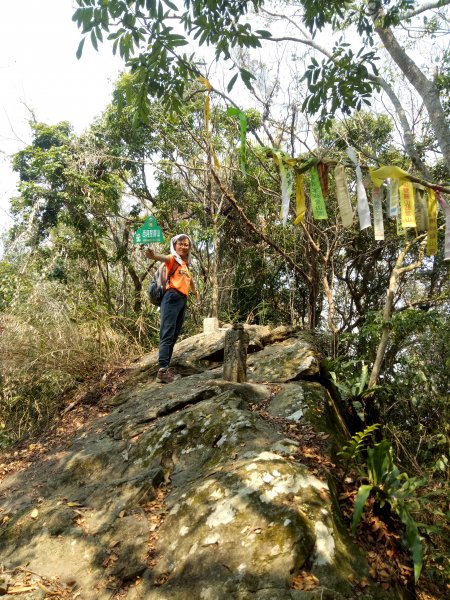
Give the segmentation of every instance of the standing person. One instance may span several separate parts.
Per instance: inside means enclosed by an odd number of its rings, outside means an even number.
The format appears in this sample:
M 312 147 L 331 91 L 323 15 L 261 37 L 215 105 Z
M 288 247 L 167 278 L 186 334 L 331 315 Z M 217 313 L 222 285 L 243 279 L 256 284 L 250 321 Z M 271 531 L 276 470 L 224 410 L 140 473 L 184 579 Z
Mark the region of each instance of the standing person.
M 166 288 L 161 304 L 160 311 L 159 369 L 156 380 L 163 383 L 170 383 L 181 377 L 169 366 L 174 346 L 180 333 L 183 324 L 186 308 L 187 296 L 191 290 L 197 300 L 198 295 L 192 275 L 189 269 L 192 245 L 191 239 L 186 234 L 180 234 L 173 237 L 170 242 L 170 255 L 157 254 L 152 248 L 147 248 L 145 254 L 147 258 L 165 263 L 167 279 Z

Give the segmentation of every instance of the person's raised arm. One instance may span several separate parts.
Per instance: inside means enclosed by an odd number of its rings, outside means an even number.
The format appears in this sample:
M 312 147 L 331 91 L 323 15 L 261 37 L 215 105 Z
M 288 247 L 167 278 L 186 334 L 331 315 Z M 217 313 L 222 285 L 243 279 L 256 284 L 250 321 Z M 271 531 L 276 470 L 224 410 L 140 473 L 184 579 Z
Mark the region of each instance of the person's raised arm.
M 171 255 L 165 255 L 157 253 L 151 248 L 147 248 L 145 251 L 145 256 L 150 259 L 152 260 L 156 260 L 160 262 L 164 262 L 167 263 L 171 260 Z

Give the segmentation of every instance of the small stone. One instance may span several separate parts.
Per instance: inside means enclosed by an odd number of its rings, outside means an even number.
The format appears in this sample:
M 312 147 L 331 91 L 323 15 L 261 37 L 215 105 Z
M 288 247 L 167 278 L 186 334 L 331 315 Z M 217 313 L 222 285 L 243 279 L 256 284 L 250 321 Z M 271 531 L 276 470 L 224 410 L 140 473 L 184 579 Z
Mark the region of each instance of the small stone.
M 0 575 L 0 595 L 4 595 L 7 594 L 8 589 L 10 580 L 11 580 L 11 576 L 7 574 L 4 574 Z

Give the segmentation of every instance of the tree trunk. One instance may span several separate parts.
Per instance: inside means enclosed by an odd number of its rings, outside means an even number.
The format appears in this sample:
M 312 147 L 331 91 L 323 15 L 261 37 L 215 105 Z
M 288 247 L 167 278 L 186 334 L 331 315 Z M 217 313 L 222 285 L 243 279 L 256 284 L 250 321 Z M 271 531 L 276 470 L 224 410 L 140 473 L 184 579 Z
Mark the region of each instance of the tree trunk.
M 214 237 L 213 244 L 214 248 L 213 252 L 212 271 L 210 275 L 211 287 L 211 301 L 210 316 L 214 318 L 219 318 L 219 293 L 218 270 L 218 250 L 219 252 L 218 236 L 216 228 L 214 230 Z
M 401 267 L 407 253 L 415 242 L 425 237 L 423 235 L 407 243 L 399 255 L 391 274 L 383 312 L 383 323 L 381 329 L 381 335 L 377 350 L 376 356 L 369 379 L 368 388 L 372 388 L 376 386 L 388 344 L 390 332 L 392 327 L 391 320 L 394 308 L 394 298 L 398 289 L 400 278 L 403 273 L 417 269 L 422 263 L 423 258 L 424 242 L 421 243 L 418 260 L 414 263 L 405 267 Z
M 132 265 L 128 263 L 127 266 L 127 270 L 133 283 L 134 289 L 134 302 L 133 309 L 136 315 L 140 314 L 142 310 L 142 282 L 140 278 Z
M 411 128 L 404 108 L 402 104 L 392 88 L 382 77 L 377 77 L 372 79 L 379 84 L 389 98 L 394 108 L 399 120 L 403 133 L 403 139 L 406 152 L 411 159 L 413 165 L 417 170 L 425 179 L 430 180 L 431 178 L 429 171 L 424 162 L 418 154 L 415 141 L 415 136 Z
M 422 99 L 428 112 L 429 119 L 434 131 L 448 169 L 450 170 L 450 130 L 447 118 L 441 104 L 440 99 L 439 91 L 436 85 L 428 79 L 415 63 L 406 53 L 400 45 L 392 32 L 390 28 L 384 28 L 379 25 L 375 24 L 375 30 L 379 36 L 385 48 L 399 68 L 406 77 Z

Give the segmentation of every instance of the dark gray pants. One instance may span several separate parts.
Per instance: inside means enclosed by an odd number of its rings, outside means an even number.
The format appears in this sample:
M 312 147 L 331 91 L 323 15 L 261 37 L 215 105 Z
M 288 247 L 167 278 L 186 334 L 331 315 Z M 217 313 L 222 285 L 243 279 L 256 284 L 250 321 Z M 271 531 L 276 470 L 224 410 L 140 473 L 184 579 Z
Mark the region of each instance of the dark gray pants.
M 159 355 L 159 368 L 164 369 L 169 366 L 173 351 L 174 346 L 180 333 L 184 320 L 187 300 L 186 296 L 174 289 L 170 289 L 164 294 L 160 309 L 160 332 Z

